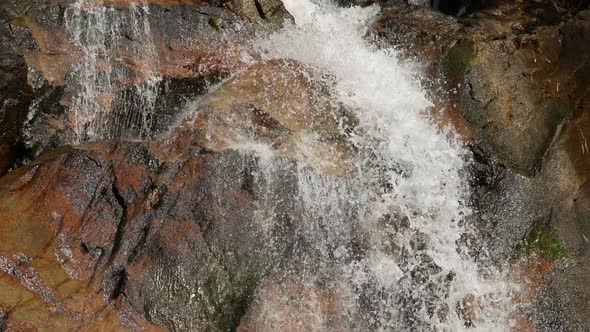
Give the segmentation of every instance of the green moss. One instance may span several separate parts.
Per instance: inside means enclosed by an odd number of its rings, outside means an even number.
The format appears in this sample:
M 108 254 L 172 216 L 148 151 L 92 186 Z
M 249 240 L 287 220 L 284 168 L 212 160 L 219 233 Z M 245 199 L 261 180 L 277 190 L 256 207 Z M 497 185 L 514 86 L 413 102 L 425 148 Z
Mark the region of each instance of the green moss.
M 214 16 L 210 16 L 208 20 L 208 23 L 213 27 L 217 29 L 221 28 L 220 27 L 220 25 L 221 21 L 220 18 Z
M 517 256 L 527 255 L 534 251 L 538 251 L 544 258 L 551 261 L 567 257 L 565 249 L 561 243 L 557 234 L 551 230 L 539 228 L 534 228 L 525 235 L 517 247 Z
M 115 213 L 117 220 L 121 221 L 123 217 L 124 209 L 122 207 L 118 206 L 115 211 Z

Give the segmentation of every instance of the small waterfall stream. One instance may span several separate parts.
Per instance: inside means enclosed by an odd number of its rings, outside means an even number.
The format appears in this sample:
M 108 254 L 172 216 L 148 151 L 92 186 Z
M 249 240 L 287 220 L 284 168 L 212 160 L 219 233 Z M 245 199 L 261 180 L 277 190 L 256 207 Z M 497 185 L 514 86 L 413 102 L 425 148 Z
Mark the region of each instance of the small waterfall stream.
M 357 153 L 353 170 L 344 176 L 324 175 L 281 158 L 268 147 L 243 142 L 233 147 L 243 152 L 245 160 L 255 154 L 260 172 L 255 175 L 259 183 L 267 184 L 258 218 L 270 221 L 280 219 L 272 215 L 288 207 L 300 212 L 299 247 L 294 249 L 299 261 L 281 271 L 306 286 L 317 285 L 320 279 L 326 287 L 338 293 L 344 309 L 338 325 L 346 330 L 397 331 L 507 331 L 515 324 L 513 298 L 518 290 L 497 267 L 478 265 L 462 250 L 460 240 L 466 218 L 473 213 L 468 204 L 471 191 L 465 170 L 471 156 L 459 140 L 449 139 L 448 130 L 441 130 L 424 115 L 430 103 L 415 77 L 420 73 L 417 65 L 398 60 L 396 50 L 375 48 L 364 37 L 369 23 L 378 12 L 376 7 L 339 8 L 325 0 L 282 0 L 296 21 L 271 35 L 255 41 L 252 47 L 265 59 L 293 59 L 335 78 L 335 102 L 354 112 L 360 123 L 349 138 Z M 76 82 L 72 106 L 77 142 L 118 139 L 149 138 L 161 77 L 155 70 L 159 63 L 148 19 L 149 8 L 145 0 L 133 2 L 124 9 L 95 0 L 77 0 L 66 12 L 66 24 L 74 42 L 83 53 L 70 78 Z M 301 303 L 315 301 L 303 294 L 284 303 L 265 303 L 260 318 L 271 322 Z M 339 330 L 317 310 L 304 317 L 315 331 Z M 286 194 L 276 185 L 286 170 L 296 177 L 296 190 Z M 301 142 L 301 159 L 305 159 L 305 143 Z
M 156 102 L 161 76 L 154 71 L 158 64 L 157 56 L 149 23 L 149 6 L 145 0 L 134 1 L 130 3 L 128 8 L 105 4 L 102 0 L 78 0 L 66 11 L 65 18 L 66 26 L 74 43 L 82 52 L 80 61 L 74 66 L 71 79 L 75 83 L 71 108 L 73 113 L 73 124 L 76 142 L 123 138 L 127 139 L 148 138 L 151 130 L 153 118 L 152 113 Z
M 343 177 L 320 175 L 302 166 L 296 166 L 297 190 L 293 198 L 304 216 L 300 233 L 305 248 L 297 251 L 303 267 L 286 269 L 299 283 L 311 288 L 319 282 L 339 295 L 346 308 L 337 326 L 318 309 L 298 318 L 293 318 L 293 312 L 305 302 L 308 308 L 314 308 L 308 295 L 302 294 L 285 302 L 265 302 L 260 319 L 270 327 L 282 316 L 301 320 L 306 327 L 317 331 L 346 330 L 398 331 L 509 331 L 515 324 L 513 298 L 518 289 L 497 267 L 477 265 L 462 249 L 460 241 L 466 219 L 472 212 L 468 203 L 470 192 L 466 171 L 470 156 L 459 140 L 448 139 L 448 130 L 441 130 L 423 114 L 430 103 L 415 78 L 420 72 L 415 64 L 398 60 L 395 49 L 376 49 L 364 38 L 368 24 L 379 11 L 376 7 L 339 8 L 328 2 L 308 0 L 283 0 L 284 4 L 295 19 L 295 23 L 270 36 L 255 42 L 255 48 L 267 59 L 294 59 L 336 78 L 335 100 L 354 112 L 359 120 L 359 125 L 350 139 L 359 152 L 354 171 Z M 259 156 L 263 170 L 258 176 L 268 183 L 286 167 L 283 160 L 256 145 L 251 152 Z M 274 198 L 279 203 L 287 198 Z

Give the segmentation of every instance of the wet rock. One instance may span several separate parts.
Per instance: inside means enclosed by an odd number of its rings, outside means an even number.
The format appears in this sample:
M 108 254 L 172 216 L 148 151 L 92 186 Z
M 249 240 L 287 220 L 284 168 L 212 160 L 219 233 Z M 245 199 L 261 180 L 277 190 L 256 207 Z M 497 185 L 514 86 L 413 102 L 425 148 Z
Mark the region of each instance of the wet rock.
M 265 20 L 282 25 L 285 20 L 292 20 L 292 16 L 288 13 L 281 0 L 230 0 L 225 4 L 239 15 L 245 17 L 255 20 Z
M 275 276 L 266 282 L 262 287 L 256 300 L 248 313 L 243 319 L 237 331 L 241 332 L 258 331 L 287 331 L 292 332 L 304 330 L 309 331 L 352 331 L 363 327 L 355 326 L 354 313 L 347 308 L 348 294 L 346 294 L 346 287 L 341 285 L 330 285 L 330 281 L 307 282 L 286 276 Z
M 122 60 L 111 65 L 115 68 L 111 79 L 119 83 L 114 86 L 112 96 L 98 100 L 100 104 L 110 106 L 108 119 L 112 132 L 104 133 L 105 137 L 152 138 L 165 131 L 177 121 L 187 102 L 204 93 L 211 84 L 244 66 L 244 62 L 241 44 L 248 40 L 255 32 L 276 29 L 278 25 L 265 22 L 254 23 L 230 10 L 225 3 L 184 2 L 161 0 L 149 1 L 149 14 L 147 18 L 157 57 L 149 71 L 164 78 L 157 89 L 158 96 L 150 118 L 151 128 L 138 129 L 140 125 L 132 120 L 142 118 L 135 114 L 140 112 L 142 96 L 137 87 L 148 77 L 140 57 L 132 50 L 144 47 L 141 40 L 130 39 L 110 51 L 112 56 Z M 9 9 L 11 32 L 16 42 L 16 53 L 22 53 L 30 69 L 30 83 L 34 89 L 33 116 L 28 120 L 26 141 L 29 159 L 33 159 L 45 150 L 77 140 L 74 130 L 75 124 L 79 119 L 70 111 L 77 88 L 81 83 L 70 73 L 84 52 L 74 45 L 63 21 L 64 11 L 71 4 L 67 1 L 47 0 L 28 3 L 11 2 L 7 7 Z M 272 2 L 263 2 L 262 6 L 268 14 L 268 20 L 275 21 L 282 15 L 287 15 L 282 6 Z M 130 4 L 122 0 L 105 3 L 114 10 L 111 14 L 125 16 Z M 135 36 L 138 32 L 122 31 L 124 35 Z M 146 130 L 152 133 L 151 137 L 144 136 Z M 136 104 L 138 109 L 131 107 Z
M 589 261 L 587 259 L 575 262 L 568 260 L 556 264 L 545 276 L 545 280 L 543 285 L 539 291 L 536 315 L 539 330 L 544 331 L 585 331 L 590 324 L 588 313 L 590 310 L 590 293 L 585 286 L 590 280 Z
M 15 42 L 8 28 L 0 24 L 0 176 L 10 169 L 21 156 L 21 151 L 19 151 L 19 145 L 21 133 L 28 112 L 28 108 L 32 97 L 32 92 L 27 83 L 27 66 L 23 57 L 18 53 Z M 0 21 L 4 17 L 0 15 Z
M 12 290 L 0 296 L 0 303 L 13 309 L 11 317 L 24 321 L 39 330 L 47 330 L 50 326 L 67 329 L 83 326 L 92 326 L 91 319 L 97 312 L 103 327 L 107 329 L 129 328 L 130 321 L 116 319 L 118 315 L 132 315 L 135 327 L 142 326 L 147 328 L 149 324 L 140 322 L 141 318 L 116 304 L 117 310 L 106 312 L 99 311 L 111 299 L 102 297 L 102 279 L 100 275 L 112 265 L 113 258 L 119 250 L 123 232 L 130 210 L 121 193 L 128 191 L 144 192 L 151 182 L 150 177 L 154 174 L 142 169 L 137 163 L 127 163 L 122 157 L 122 152 L 113 145 L 95 145 L 86 150 L 64 148 L 43 156 L 37 161 L 2 178 L 0 185 L 3 198 L 0 204 L 2 247 L 0 251 L 1 269 L 5 274 L 0 283 L 0 288 Z M 26 299 L 35 305 L 36 310 L 20 306 L 21 299 Z M 117 294 L 117 285 L 107 282 L 112 294 Z M 47 191 L 40 188 L 52 188 Z
M 63 104 L 63 99 L 66 93 L 64 87 L 55 85 L 46 80 L 39 71 L 29 68 L 29 85 L 32 90 L 33 98 L 32 102 L 29 108 L 29 113 L 23 127 L 22 134 L 23 143 L 26 149 L 25 159 L 22 164 L 37 158 L 42 152 L 65 145 L 72 141 L 74 134 L 71 128 L 68 128 L 68 115 L 66 112 L 66 108 Z
M 384 42 L 391 45 L 400 47 L 400 51 L 406 55 L 419 56 L 421 60 L 429 60 L 433 61 L 438 59 L 460 38 L 463 27 L 458 20 L 427 8 L 408 5 L 401 2 L 384 4 L 381 14 L 373 24 L 372 33 L 380 38 L 379 42 Z
M 195 113 L 186 120 L 176 134 L 188 137 L 196 135 L 195 139 L 208 149 L 218 150 L 250 144 L 268 144 L 273 148 L 297 159 L 311 160 L 310 165 L 328 173 L 344 173 L 350 165 L 352 149 L 346 141 L 346 136 L 355 126 L 356 120 L 352 114 L 339 105 L 334 105 L 330 95 L 330 79 L 294 61 L 278 61 L 274 60 L 252 66 L 241 74 L 227 81 L 213 92 L 200 100 Z M 303 150 L 298 146 L 299 142 L 306 142 L 307 147 Z
M 229 150 L 221 153 L 210 152 L 193 155 L 187 146 L 183 158 L 170 148 L 160 153 L 157 144 L 126 143 L 122 144 L 97 144 L 76 149 L 66 148 L 55 150 L 27 166 L 14 171 L 0 180 L 0 268 L 5 275 L 0 280 L 0 288 L 12 290 L 0 296 L 0 305 L 11 307 L 14 317 L 26 317 L 25 322 L 42 331 L 48 325 L 87 328 L 153 330 L 159 329 L 225 331 L 236 327 L 247 310 L 259 284 L 283 261 L 289 259 L 292 221 L 286 216 L 297 210 L 291 198 L 277 204 L 273 197 L 288 198 L 297 192 L 294 163 L 287 161 L 277 183 L 267 184 L 260 173 L 258 157 Z M 255 212 L 264 209 L 270 203 L 277 213 L 262 218 Z M 30 299 L 38 309 L 20 305 L 20 298 Z
M 133 266 L 149 264 L 147 270 L 141 274 L 132 267 L 129 271 L 130 284 L 127 288 L 133 306 L 144 312 L 149 321 L 174 329 L 225 331 L 235 327 L 249 306 L 259 282 L 282 260 L 288 257 L 281 247 L 275 247 L 269 239 L 275 227 L 272 223 L 265 226 L 256 219 L 254 214 L 257 203 L 250 194 L 243 189 L 243 158 L 239 153 L 229 151 L 218 156 L 204 155 L 191 161 L 172 179 L 158 206 L 148 214 L 153 220 L 140 256 L 134 258 Z M 194 169 L 198 164 L 200 169 Z
M 560 18 L 564 21 L 558 27 L 546 26 L 550 23 L 531 18 L 527 6 L 516 12 L 519 24 L 514 24 L 508 29 L 501 29 L 484 18 L 480 19 L 479 27 L 472 27 L 477 32 L 488 31 L 488 36 L 475 44 L 475 55 L 465 77 L 465 83 L 462 88 L 462 98 L 465 117 L 482 129 L 482 138 L 484 145 L 489 143 L 506 164 L 521 173 L 532 176 L 540 166 L 541 159 L 552 140 L 558 126 L 562 119 L 574 115 L 578 106 L 586 97 L 578 73 L 586 67 L 584 60 L 574 55 L 581 53 L 579 41 L 585 44 L 589 41 L 576 40 L 581 36 L 579 32 L 589 28 L 579 13 L 574 19 Z M 498 14 L 515 10 L 505 5 L 497 7 Z M 530 22 L 536 26 L 524 28 Z

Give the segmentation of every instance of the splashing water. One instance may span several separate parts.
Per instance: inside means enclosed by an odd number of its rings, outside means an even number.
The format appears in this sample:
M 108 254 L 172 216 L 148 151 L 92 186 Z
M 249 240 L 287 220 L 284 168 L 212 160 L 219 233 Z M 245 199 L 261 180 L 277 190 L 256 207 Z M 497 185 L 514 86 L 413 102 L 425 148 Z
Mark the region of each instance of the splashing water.
M 102 0 L 77 0 L 65 13 L 66 28 L 70 32 L 74 44 L 82 50 L 82 57 L 73 70 L 71 79 L 76 83 L 71 108 L 74 114 L 73 121 L 76 142 L 115 139 L 145 138 L 149 136 L 153 120 L 153 110 L 156 102 L 161 76 L 153 71 L 158 65 L 157 55 L 152 38 L 149 20 L 149 6 L 145 0 L 130 3 L 128 8 L 120 8 L 105 5 Z
M 306 249 L 300 251 L 303 269 L 296 273 L 302 284 L 313 284 L 315 280 L 328 277 L 345 299 L 347 316 L 342 318 L 348 329 L 388 331 L 458 331 L 463 330 L 496 331 L 509 330 L 514 323 L 512 296 L 516 286 L 506 281 L 503 274 L 492 267 L 480 267 L 458 249 L 465 217 L 472 213 L 466 203 L 469 197 L 469 185 L 464 173 L 469 155 L 459 141 L 448 139 L 448 129 L 442 131 L 423 114 L 430 104 L 421 88 L 414 78 L 419 71 L 413 64 L 400 62 L 393 49 L 377 49 L 364 39 L 367 24 L 378 12 L 377 7 L 359 8 L 339 8 L 330 3 L 307 0 L 282 0 L 296 20 L 272 36 L 255 41 L 255 48 L 267 59 L 293 59 L 336 77 L 335 98 L 358 116 L 359 124 L 350 139 L 358 151 L 355 170 L 344 176 L 320 175 L 301 165 L 296 166 L 297 186 L 296 200 L 304 219 L 301 234 Z M 311 301 L 302 294 L 293 304 L 263 305 L 263 320 L 272 321 L 292 310 L 298 301 Z M 262 176 L 271 183 L 273 174 L 286 165 L 265 149 Z M 305 318 L 314 330 L 330 330 L 328 320 L 316 309 L 312 319 Z M 249 149 L 243 143 L 239 150 Z

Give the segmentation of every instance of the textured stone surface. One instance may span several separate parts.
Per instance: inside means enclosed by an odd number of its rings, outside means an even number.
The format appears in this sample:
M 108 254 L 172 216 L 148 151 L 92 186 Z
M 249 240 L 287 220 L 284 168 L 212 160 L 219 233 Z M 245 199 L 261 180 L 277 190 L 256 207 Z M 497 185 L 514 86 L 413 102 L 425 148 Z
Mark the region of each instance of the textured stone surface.
M 160 94 L 155 106 L 152 133 L 156 135 L 167 130 L 183 111 L 187 102 L 204 93 L 210 85 L 246 66 L 243 45 L 253 38 L 255 32 L 262 33 L 278 28 L 283 21 L 291 18 L 279 1 L 262 1 L 260 14 L 254 0 L 242 1 L 149 0 L 150 12 L 148 19 L 157 57 L 154 67 L 149 71 L 163 77 Z M 25 138 L 28 148 L 27 157 L 33 159 L 46 150 L 60 146 L 74 139 L 72 127 L 76 120 L 68 110 L 74 95 L 72 88 L 77 84 L 69 74 L 83 52 L 73 45 L 65 28 L 64 14 L 71 2 L 67 0 L 42 0 L 18 1 L 10 0 L 2 9 L 4 20 L 3 25 L 15 45 L 15 53 L 23 55 L 30 70 L 29 81 L 34 99 L 30 117 L 26 124 L 28 132 Z M 118 71 L 127 73 L 128 77 L 115 87 L 114 106 L 123 103 L 135 93 L 134 85 L 146 79 L 145 70 L 131 50 L 141 41 L 129 40 L 122 48 L 110 50 L 113 55 L 126 60 L 121 62 Z M 118 11 L 129 11 L 129 0 L 112 0 L 104 3 Z M 122 115 L 115 106 L 109 121 L 115 123 Z M 253 12 L 236 11 L 235 6 L 253 8 Z M 145 46 L 138 44 L 136 48 Z
M 0 176 L 4 174 L 7 170 L 11 168 L 18 157 L 18 144 L 21 132 L 32 96 L 31 90 L 27 84 L 27 67 L 23 57 L 17 51 L 16 44 L 7 27 L 0 25 Z M 3 15 L 0 15 L 0 20 L 2 20 Z
M 563 258 L 531 290 L 531 298 L 537 298 L 539 314 L 535 316 L 537 328 L 546 331 L 578 331 L 588 324 L 585 319 L 590 308 L 587 291 L 581 285 L 588 283 L 589 232 L 588 221 L 590 206 L 588 190 L 590 164 L 587 151 L 589 108 L 588 57 L 590 53 L 588 2 L 541 1 L 499 1 L 481 10 L 458 19 L 436 13 L 427 8 L 417 9 L 397 1 L 387 2 L 372 31 L 379 44 L 401 46 L 404 57 L 413 57 L 425 64 L 426 83 L 434 100 L 439 102 L 447 117 L 458 110 L 475 133 L 471 142 L 474 159 L 471 169 L 475 206 L 479 212 L 468 221 L 477 237 L 485 240 L 492 249 L 484 254 L 474 247 L 470 254 L 481 260 L 522 254 L 519 243 L 535 232 L 542 232 L 554 253 L 542 253 L 546 260 L 557 254 Z M 465 136 L 469 134 L 458 127 L 457 131 Z M 536 290 L 543 283 L 537 296 Z
M 189 154 L 182 158 L 157 159 L 149 146 L 129 143 L 120 145 L 99 144 L 79 149 L 59 149 L 8 175 L 0 181 L 0 268 L 1 306 L 9 311 L 8 321 L 24 321 L 40 331 L 84 328 L 95 329 L 159 330 L 159 326 L 172 330 L 194 330 L 225 331 L 236 327 L 248 307 L 258 284 L 281 260 L 287 259 L 288 237 L 281 240 L 286 221 L 255 218 L 254 211 L 263 203 L 257 197 L 264 197 L 266 188 L 246 175 L 256 171 L 256 160 L 236 152 Z M 287 173 L 282 177 L 280 197 L 287 196 L 295 179 Z
M 11 290 L 0 294 L 0 307 L 5 308 L 7 324 L 25 324 L 38 331 L 87 329 L 108 330 L 178 330 L 225 331 L 237 328 L 249 308 L 260 285 L 281 264 L 292 259 L 290 251 L 296 238 L 293 233 L 299 219 L 297 201 L 297 156 L 294 149 L 283 149 L 278 141 L 274 154 L 282 166 L 272 171 L 273 182 L 261 175 L 266 173 L 264 158 L 255 154 L 235 151 L 227 144 L 215 144 L 200 136 L 200 128 L 207 128 L 205 124 L 197 124 L 190 115 L 181 127 L 164 140 L 152 143 L 100 143 L 73 148 L 59 148 L 46 153 L 37 160 L 0 178 L 0 288 Z M 342 148 L 344 139 L 338 129 L 347 113 L 326 104 L 328 93 L 325 86 L 311 83 L 308 75 L 319 75 L 297 63 L 280 61 L 255 65 L 204 97 L 196 115 L 214 111 L 241 118 L 242 122 L 231 124 L 236 131 L 253 131 L 252 139 L 263 143 L 275 137 L 288 141 L 290 135 L 308 134 L 322 139 L 317 155 Z M 232 131 L 221 123 L 211 134 L 222 143 L 221 137 L 233 138 Z M 283 89 L 287 81 L 291 92 L 307 98 L 287 98 Z M 324 172 L 334 172 L 333 168 L 313 164 L 307 165 Z M 249 104 L 260 110 L 253 113 Z M 272 215 L 260 214 L 272 210 Z
M 360 330 L 370 329 L 358 318 L 379 305 L 377 293 L 364 299 L 366 313 L 348 312 L 346 287 L 321 280 L 306 283 L 275 271 L 277 266 L 297 259 L 292 249 L 301 211 L 293 199 L 297 193 L 297 169 L 307 166 L 321 174 L 343 175 L 355 150 L 345 143 L 347 131 L 357 122 L 346 109 L 330 103 L 332 78 L 292 61 L 259 62 L 252 67 L 243 47 L 256 32 L 268 33 L 290 18 L 278 0 L 150 0 L 150 20 L 160 61 L 155 69 L 164 79 L 154 131 L 164 133 L 170 122 L 179 121 L 181 126 L 155 143 L 102 143 L 73 148 L 61 147 L 68 138 L 68 70 L 79 54 L 64 33 L 63 14 L 69 0 L 7 1 L 0 6 L 0 175 L 15 163 L 14 147 L 22 138 L 24 124 L 33 145 L 29 158 L 47 150 L 40 158 L 0 178 L 0 331 L 106 330 L 289 331 L 322 329 L 342 331 L 355 318 Z M 501 258 L 532 230 L 555 231 L 565 252 L 556 262 L 538 247 L 527 253 L 517 277 L 529 282 L 518 300 L 537 298 L 536 329 L 583 331 L 590 311 L 587 288 L 590 227 L 589 76 L 590 15 L 582 1 L 502 1 L 459 19 L 401 1 L 386 1 L 371 31 L 378 45 L 402 47 L 404 57 L 421 61 L 425 73 L 423 82 L 435 105 L 430 113 L 441 125 L 452 124 L 472 147 L 474 159 L 470 169 L 479 214 L 472 218 L 478 236 L 487 237 Z M 361 223 L 353 240 L 360 251 L 376 246 L 395 257 L 400 248 L 382 245 L 390 240 L 378 227 L 397 227 L 398 218 L 385 218 L 374 230 Z M 260 151 L 280 158 L 281 170 L 275 170 L 273 186 L 259 176 L 267 171 L 263 156 L 239 151 L 244 145 L 257 146 L 270 143 L 269 151 Z M 188 100 L 206 93 L 185 120 L 178 119 Z M 131 60 L 127 70 L 139 82 L 145 75 Z M 129 0 L 113 0 L 106 3 L 124 11 Z M 418 273 L 436 273 L 438 266 L 426 264 Z M 341 5 L 366 5 L 374 1 L 339 1 Z M 518 327 L 533 330 L 532 322 L 523 318 Z M 227 78 L 216 90 L 207 94 L 209 85 Z M 34 99 L 30 122 L 25 122 L 30 99 Z M 301 138 L 309 139 L 304 152 L 296 146 Z M 473 247 L 475 259 L 491 259 Z M 272 218 L 259 211 L 268 211 L 271 203 L 276 210 Z M 294 305 L 288 300 L 295 295 L 305 299 Z M 318 322 L 316 311 L 328 319 Z M 418 243 L 422 234 L 411 234 Z
M 294 61 L 270 61 L 254 65 L 242 73 L 227 81 L 213 92 L 200 100 L 197 108 L 198 112 L 186 120 L 186 126 L 180 128 L 180 132 L 197 134 L 196 138 L 206 148 L 217 150 L 249 144 L 269 144 L 273 148 L 297 159 L 310 161 L 311 166 L 328 173 L 344 173 L 350 165 L 352 147 L 346 142 L 346 132 L 350 133 L 356 124 L 356 119 L 352 113 L 346 110 L 340 105 L 333 105 L 329 89 L 330 79 Z M 301 141 L 306 142 L 306 149 L 300 149 L 298 145 Z M 203 128 L 199 132 L 194 129 Z

